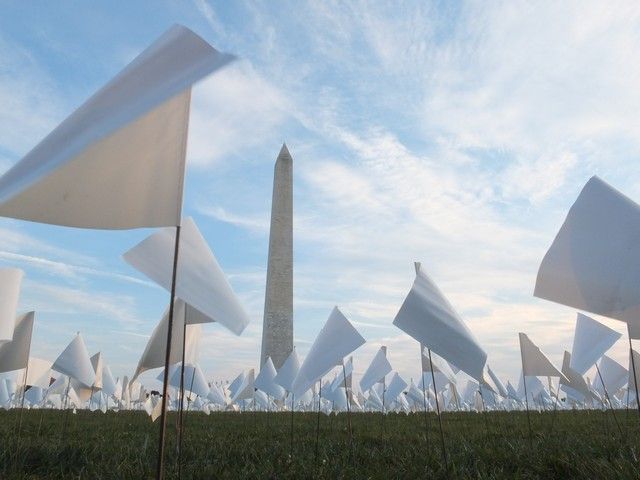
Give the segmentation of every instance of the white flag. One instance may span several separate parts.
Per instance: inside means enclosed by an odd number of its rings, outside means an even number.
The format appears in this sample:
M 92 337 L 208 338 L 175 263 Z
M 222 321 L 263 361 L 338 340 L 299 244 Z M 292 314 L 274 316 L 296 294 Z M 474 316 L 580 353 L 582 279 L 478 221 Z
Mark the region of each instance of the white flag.
M 365 343 L 364 339 L 337 307 L 334 307 L 327 321 L 319 333 L 299 370 L 292 387 L 294 394 L 298 397 L 305 393 L 314 383 L 335 366 L 340 364 L 346 356 Z
M 293 383 L 298 373 L 300 366 L 299 358 L 295 349 L 294 348 L 285 362 L 277 373 L 277 374 L 274 378 L 274 382 L 278 385 L 282 386 L 285 390 L 291 392 L 292 390 Z
M 522 358 L 524 376 L 549 376 L 554 377 L 558 376 L 565 379 L 563 374 L 558 370 L 544 354 L 528 337 L 525 333 L 519 333 L 520 346 Z
M 378 351 L 372 360 L 364 374 L 361 378 L 359 384 L 362 391 L 366 392 L 375 384 L 381 381 L 386 375 L 392 371 L 392 367 L 387 358 L 386 357 L 386 347 L 382 346 Z
M 416 340 L 468 374 L 477 380 L 481 381 L 483 371 L 487 356 L 471 332 L 435 284 L 417 263 L 415 282 L 392 323 Z
M 640 206 L 595 176 L 588 181 L 570 210 L 563 224 L 541 263 L 534 292 L 535 296 L 575 308 L 627 322 L 632 338 L 640 338 L 640 251 L 637 247 L 640 236 Z
M 570 360 L 571 360 L 570 367 L 583 376 L 615 343 L 622 335 L 608 327 L 585 315 L 578 313 L 577 317 L 572 350 Z
M 35 316 L 35 312 L 29 312 L 19 316 L 16 322 L 16 326 L 13 332 L 13 337 L 10 342 L 0 343 L 0 373 L 27 368 L 28 363 L 30 347 Z
M 0 271 L 0 346 L 4 342 L 11 341 L 16 323 L 16 314 L 18 303 L 21 284 L 24 274 L 23 270 L 12 268 L 2 268 Z
M 45 223 L 86 228 L 121 229 L 178 225 L 180 220 L 191 89 L 194 83 L 228 63 L 233 58 L 220 53 L 187 28 L 176 25 L 165 33 L 64 121 L 0 179 L 0 215 Z
M 224 273 L 192 218 L 188 217 L 183 222 L 181 232 L 176 283 L 176 295 L 203 315 L 193 323 L 204 323 L 207 317 L 223 325 L 237 335 L 240 335 L 250 320 L 228 282 Z M 175 228 L 166 228 L 155 232 L 123 255 L 125 261 L 167 290 L 171 290 L 175 241 Z
M 68 376 L 78 381 L 85 387 L 91 388 L 95 380 L 95 373 L 89 357 L 87 349 L 81 335 L 78 333 L 65 349 L 54 362 L 51 369 Z

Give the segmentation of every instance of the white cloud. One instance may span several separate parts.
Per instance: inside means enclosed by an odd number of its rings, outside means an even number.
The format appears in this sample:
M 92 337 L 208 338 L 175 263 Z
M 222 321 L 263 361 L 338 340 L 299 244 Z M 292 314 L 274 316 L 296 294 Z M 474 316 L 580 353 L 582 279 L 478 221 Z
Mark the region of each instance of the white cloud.
M 195 88 L 193 94 L 188 151 L 188 158 L 193 166 L 212 166 L 222 158 L 237 155 L 277 135 L 277 130 L 285 121 L 289 109 L 287 97 L 261 75 L 247 62 L 243 60 L 231 64 L 219 73 L 210 77 Z

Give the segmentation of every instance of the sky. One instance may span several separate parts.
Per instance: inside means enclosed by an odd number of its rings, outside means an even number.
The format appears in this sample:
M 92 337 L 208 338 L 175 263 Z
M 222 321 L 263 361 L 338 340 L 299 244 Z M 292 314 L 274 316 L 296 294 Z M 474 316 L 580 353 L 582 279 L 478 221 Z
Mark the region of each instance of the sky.
M 406 379 L 419 377 L 419 345 L 391 324 L 414 279 L 413 261 L 419 261 L 452 303 L 487 352 L 489 365 L 502 378 L 516 382 L 521 367 L 517 332 L 525 332 L 560 367 L 564 349 L 571 350 L 576 311 L 532 297 L 538 266 L 581 187 L 594 174 L 640 202 L 640 3 L 632 1 L 387 2 L 247 1 L 146 1 L 60 2 L 1 0 L 0 25 L 0 170 L 6 170 L 39 142 L 53 128 L 174 23 L 186 25 L 219 49 L 239 56 L 238 62 L 197 85 L 193 92 L 183 215 L 194 218 L 253 320 L 239 338 L 215 324 L 204 326 L 200 362 L 209 379 L 225 380 L 258 365 L 266 274 L 273 164 L 284 141 L 294 158 L 294 330 L 297 349 L 303 357 L 333 308 L 337 304 L 368 341 L 355 354 L 355 374 L 362 373 L 380 345 L 388 345 L 391 365 Z M 25 271 L 19 309 L 37 311 L 31 355 L 53 360 L 79 330 L 92 354 L 100 350 L 116 376 L 131 375 L 150 334 L 168 303 L 168 294 L 128 266 L 120 256 L 152 231 L 91 231 L 0 218 L 0 266 L 16 266 Z M 627 366 L 626 328 L 620 322 L 597 318 L 625 335 L 611 350 L 611 356 Z

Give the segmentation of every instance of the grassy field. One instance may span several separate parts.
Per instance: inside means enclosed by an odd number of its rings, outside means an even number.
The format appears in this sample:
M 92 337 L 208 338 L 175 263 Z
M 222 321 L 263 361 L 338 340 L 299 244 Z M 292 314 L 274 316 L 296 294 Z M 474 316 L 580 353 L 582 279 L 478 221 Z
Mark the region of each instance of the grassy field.
M 436 415 L 390 414 L 383 418 L 380 414 L 356 414 L 352 415 L 353 445 L 349 440 L 346 414 L 321 416 L 316 453 L 316 413 L 295 413 L 291 443 L 291 415 L 286 413 L 216 413 L 209 415 L 189 412 L 186 416 L 182 463 L 182 478 L 214 479 L 265 478 L 372 478 L 376 479 L 453 478 L 527 478 L 640 479 L 640 431 L 637 412 L 617 411 L 621 435 L 610 412 L 565 412 L 532 414 L 533 439 L 530 444 L 525 412 L 447 413 L 442 415 L 449 468 L 444 465 Z M 159 423 L 152 424 L 143 412 L 106 413 L 80 411 L 73 416 L 61 411 L 24 411 L 20 439 L 17 433 L 19 411 L 0 411 L 0 479 L 68 478 L 97 479 L 154 478 Z M 175 433 L 175 413 L 169 417 L 167 459 L 167 478 L 178 478 Z

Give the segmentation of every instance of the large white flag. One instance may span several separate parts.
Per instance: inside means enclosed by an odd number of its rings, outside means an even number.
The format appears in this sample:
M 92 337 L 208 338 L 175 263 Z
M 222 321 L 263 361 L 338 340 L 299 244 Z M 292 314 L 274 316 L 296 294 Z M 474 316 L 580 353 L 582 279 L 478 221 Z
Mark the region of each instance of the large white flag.
M 622 335 L 614 330 L 591 318 L 578 312 L 570 360 L 570 367 L 583 376 L 615 343 Z
M 0 179 L 0 215 L 38 222 L 87 228 L 121 229 L 178 225 L 180 220 L 191 89 L 194 83 L 227 64 L 232 57 L 220 53 L 187 28 L 176 24 L 158 39 L 65 120 Z
M 483 371 L 487 356 L 469 329 L 436 285 L 417 264 L 415 282 L 392 323 L 425 346 L 478 381 L 482 379 Z
M 364 339 L 337 307 L 334 307 L 327 321 L 319 333 L 299 370 L 292 387 L 294 394 L 299 397 L 312 387 L 315 382 L 334 367 L 341 364 L 345 356 L 349 354 L 365 343 Z
M 16 312 L 18 304 L 21 283 L 24 275 L 23 270 L 12 268 L 2 268 L 0 271 L 0 345 L 4 342 L 11 341 L 16 323 Z
M 0 373 L 27 368 L 29 357 L 30 347 L 35 316 L 35 312 L 29 312 L 18 317 L 11 342 L 0 343 Z
M 176 295 L 212 321 L 219 322 L 237 335 L 241 334 L 250 320 L 228 282 L 224 273 L 192 218 L 183 220 L 180 241 L 176 282 Z M 125 253 L 123 257 L 128 263 L 167 290 L 171 290 L 173 267 L 173 258 L 175 246 L 175 228 L 164 228 L 154 233 Z M 192 323 L 202 323 L 208 320 L 204 317 Z
M 68 376 L 82 384 L 84 387 L 91 388 L 95 380 L 95 374 L 87 349 L 83 340 L 82 336 L 78 333 L 65 349 L 54 362 L 51 369 Z
M 570 210 L 556 237 L 543 259 L 539 269 L 534 294 L 535 296 L 579 309 L 627 322 L 631 338 L 640 338 L 640 251 L 637 247 L 640 236 L 640 206 L 595 176 L 588 181 Z

